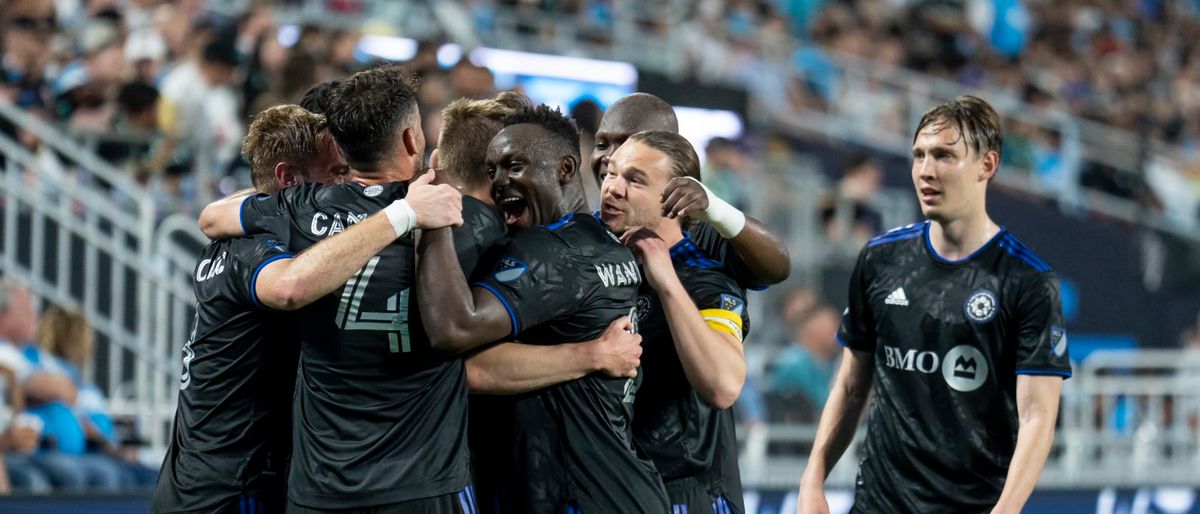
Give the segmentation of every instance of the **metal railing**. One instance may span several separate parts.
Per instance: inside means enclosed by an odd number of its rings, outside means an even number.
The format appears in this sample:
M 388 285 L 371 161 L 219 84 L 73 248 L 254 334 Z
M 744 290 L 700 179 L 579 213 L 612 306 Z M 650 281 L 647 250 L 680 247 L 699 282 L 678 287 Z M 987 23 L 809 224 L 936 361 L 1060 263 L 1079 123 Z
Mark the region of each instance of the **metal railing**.
M 1065 382 L 1054 446 L 1038 486 L 1053 488 L 1132 487 L 1155 485 L 1200 486 L 1200 350 L 1105 350 L 1092 353 L 1075 367 L 1075 376 Z M 799 484 L 816 431 L 815 425 L 770 424 L 739 428 L 744 448 L 740 459 L 744 484 L 760 488 L 791 488 Z M 863 423 L 854 442 L 828 477 L 831 488 L 853 486 L 861 441 L 870 436 Z
M 0 151 L 4 164 L 0 172 L 0 272 L 26 283 L 36 299 L 84 313 L 98 336 L 92 365 L 82 372 L 108 394 L 112 415 L 135 418 L 152 447 L 159 450 L 166 444 L 173 415 L 180 367 L 178 347 L 187 339 L 194 303 L 189 281 L 197 245 L 203 245 L 193 220 L 169 218 L 159 225 L 154 202 L 140 185 L 54 128 L 1 100 L 0 118 L 38 139 L 31 148 L 0 132 Z

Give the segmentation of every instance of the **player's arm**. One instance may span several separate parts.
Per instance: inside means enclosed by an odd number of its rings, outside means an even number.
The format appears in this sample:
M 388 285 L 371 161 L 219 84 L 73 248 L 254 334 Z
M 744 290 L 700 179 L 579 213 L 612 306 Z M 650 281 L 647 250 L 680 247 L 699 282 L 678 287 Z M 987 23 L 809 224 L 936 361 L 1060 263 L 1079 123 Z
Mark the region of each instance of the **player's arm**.
M 494 294 L 483 288 L 468 286 L 454 246 L 453 236 L 449 228 L 422 232 L 417 245 L 417 271 L 416 290 L 423 322 L 432 347 L 436 350 L 449 353 L 460 353 L 515 333 L 517 328 L 507 306 Z
M 224 198 L 208 204 L 201 212 L 199 219 L 199 228 L 209 239 L 226 239 L 244 235 L 241 219 L 241 211 L 244 201 L 251 195 L 255 193 L 255 189 L 246 189 L 234 193 Z
M 741 336 L 742 325 L 741 318 L 730 314 L 727 318 L 711 323 L 705 319 L 678 277 L 672 264 L 667 243 L 647 228 L 628 232 L 623 237 L 623 242 L 632 249 L 642 262 L 646 278 L 660 298 L 679 358 L 688 381 L 703 401 L 716 409 L 726 409 L 733 405 L 740 393 L 745 380 L 746 368 Z
M 283 310 L 298 309 L 332 292 L 344 284 L 373 257 L 396 239 L 410 232 L 413 228 L 434 229 L 462 224 L 461 194 L 449 185 L 431 185 L 434 173 L 427 173 L 412 182 L 405 199 L 395 201 L 381 211 L 354 225 L 345 231 L 320 242 L 293 258 L 276 260 L 262 268 L 255 279 L 255 292 L 259 301 L 266 306 Z
M 1019 512 L 1032 492 L 1041 473 L 1052 445 L 1063 380 L 1071 375 L 1066 333 L 1063 324 L 1059 283 L 1053 272 L 1044 272 L 1027 281 L 1015 293 L 1006 296 L 1016 299 L 1012 309 L 1015 314 L 1017 341 L 1017 372 L 1016 397 L 1019 423 L 1017 441 L 1002 494 L 993 512 L 1002 513 Z
M 1017 379 L 1016 396 L 1019 424 L 1017 441 L 1002 493 L 992 513 L 1019 513 L 1031 494 L 1041 474 L 1053 442 L 1063 379 L 1058 376 L 1019 375 Z
M 612 322 L 599 338 L 588 342 L 559 344 L 550 346 L 530 345 L 514 342 L 499 343 L 479 351 L 466 360 L 466 372 L 470 390 L 475 393 L 502 395 L 523 393 L 580 378 L 597 370 L 615 378 L 631 378 L 636 376 L 642 351 L 640 335 L 632 333 L 633 324 L 626 315 Z
M 874 377 L 874 352 L 857 351 L 846 348 L 834 384 L 822 413 L 807 466 L 800 482 L 798 512 L 803 514 L 829 512 L 824 498 L 823 485 L 829 473 L 851 443 L 868 400 Z
M 756 286 L 768 286 L 782 282 L 790 276 L 790 257 L 786 248 L 778 238 L 766 229 L 761 222 L 745 214 L 715 195 L 700 182 L 692 178 L 676 177 L 669 182 L 662 195 L 663 215 L 672 218 L 689 215 L 712 226 L 723 237 L 729 241 L 739 260 L 740 277 Z

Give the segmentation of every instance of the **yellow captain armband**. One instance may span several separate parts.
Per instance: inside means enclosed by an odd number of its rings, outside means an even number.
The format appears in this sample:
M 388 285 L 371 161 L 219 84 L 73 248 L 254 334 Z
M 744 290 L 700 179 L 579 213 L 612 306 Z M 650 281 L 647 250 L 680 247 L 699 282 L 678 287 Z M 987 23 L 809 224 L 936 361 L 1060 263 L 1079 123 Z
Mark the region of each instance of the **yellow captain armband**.
M 712 329 L 728 333 L 734 335 L 739 341 L 743 341 L 743 325 L 742 318 L 738 315 L 731 311 L 723 309 L 702 309 L 699 314 Z

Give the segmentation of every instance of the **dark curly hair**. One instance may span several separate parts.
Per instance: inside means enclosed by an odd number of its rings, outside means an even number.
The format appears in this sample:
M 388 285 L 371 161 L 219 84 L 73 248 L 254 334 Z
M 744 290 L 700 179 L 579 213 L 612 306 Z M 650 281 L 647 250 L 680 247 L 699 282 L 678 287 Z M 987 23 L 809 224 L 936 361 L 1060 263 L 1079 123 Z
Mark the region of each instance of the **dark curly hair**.
M 333 93 L 339 83 L 336 79 L 320 83 L 313 86 L 306 91 L 300 101 L 299 105 L 312 113 L 326 115 L 330 111 Z
M 331 133 L 344 154 L 349 166 L 355 169 L 369 172 L 376 171 L 394 155 L 403 130 L 408 127 L 420 132 L 421 126 L 417 103 L 417 81 L 413 75 L 399 65 L 385 65 L 356 73 L 335 86 L 327 115 Z
M 563 153 L 580 158 L 580 135 L 575 123 L 562 114 L 558 109 L 552 109 L 548 106 L 542 104 L 532 108 L 522 108 L 505 117 L 504 122 L 505 127 L 516 125 L 527 124 L 537 125 L 552 135 L 554 140 L 561 145 Z

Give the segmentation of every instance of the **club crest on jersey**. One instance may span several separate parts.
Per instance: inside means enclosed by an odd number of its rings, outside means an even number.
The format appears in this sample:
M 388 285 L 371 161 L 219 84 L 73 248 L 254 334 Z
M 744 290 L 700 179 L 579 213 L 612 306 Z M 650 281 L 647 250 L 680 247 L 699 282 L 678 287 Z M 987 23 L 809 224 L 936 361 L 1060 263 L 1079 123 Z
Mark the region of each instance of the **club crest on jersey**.
M 383 192 L 383 185 L 373 185 L 366 187 L 363 191 L 363 195 L 367 197 L 375 197 Z
M 998 308 L 998 303 L 996 295 L 988 290 L 981 289 L 972 293 L 968 298 L 964 304 L 964 312 L 966 317 L 971 321 L 977 323 L 984 323 L 990 321 L 994 318 Z
M 745 304 L 743 300 L 733 295 L 727 294 L 721 294 L 720 301 L 721 309 L 732 312 L 739 316 L 743 315 Z
M 520 260 L 513 257 L 504 257 L 496 266 L 494 272 L 494 278 L 499 282 L 505 283 L 514 281 L 521 277 L 528 269 L 528 266 Z
M 638 297 L 636 304 L 636 320 L 638 323 L 645 322 L 652 311 L 653 305 L 652 301 L 649 295 L 642 295 Z
M 1067 336 L 1065 329 L 1053 325 L 1050 332 L 1051 338 L 1051 348 L 1055 356 L 1062 357 L 1066 352 L 1068 347 Z

